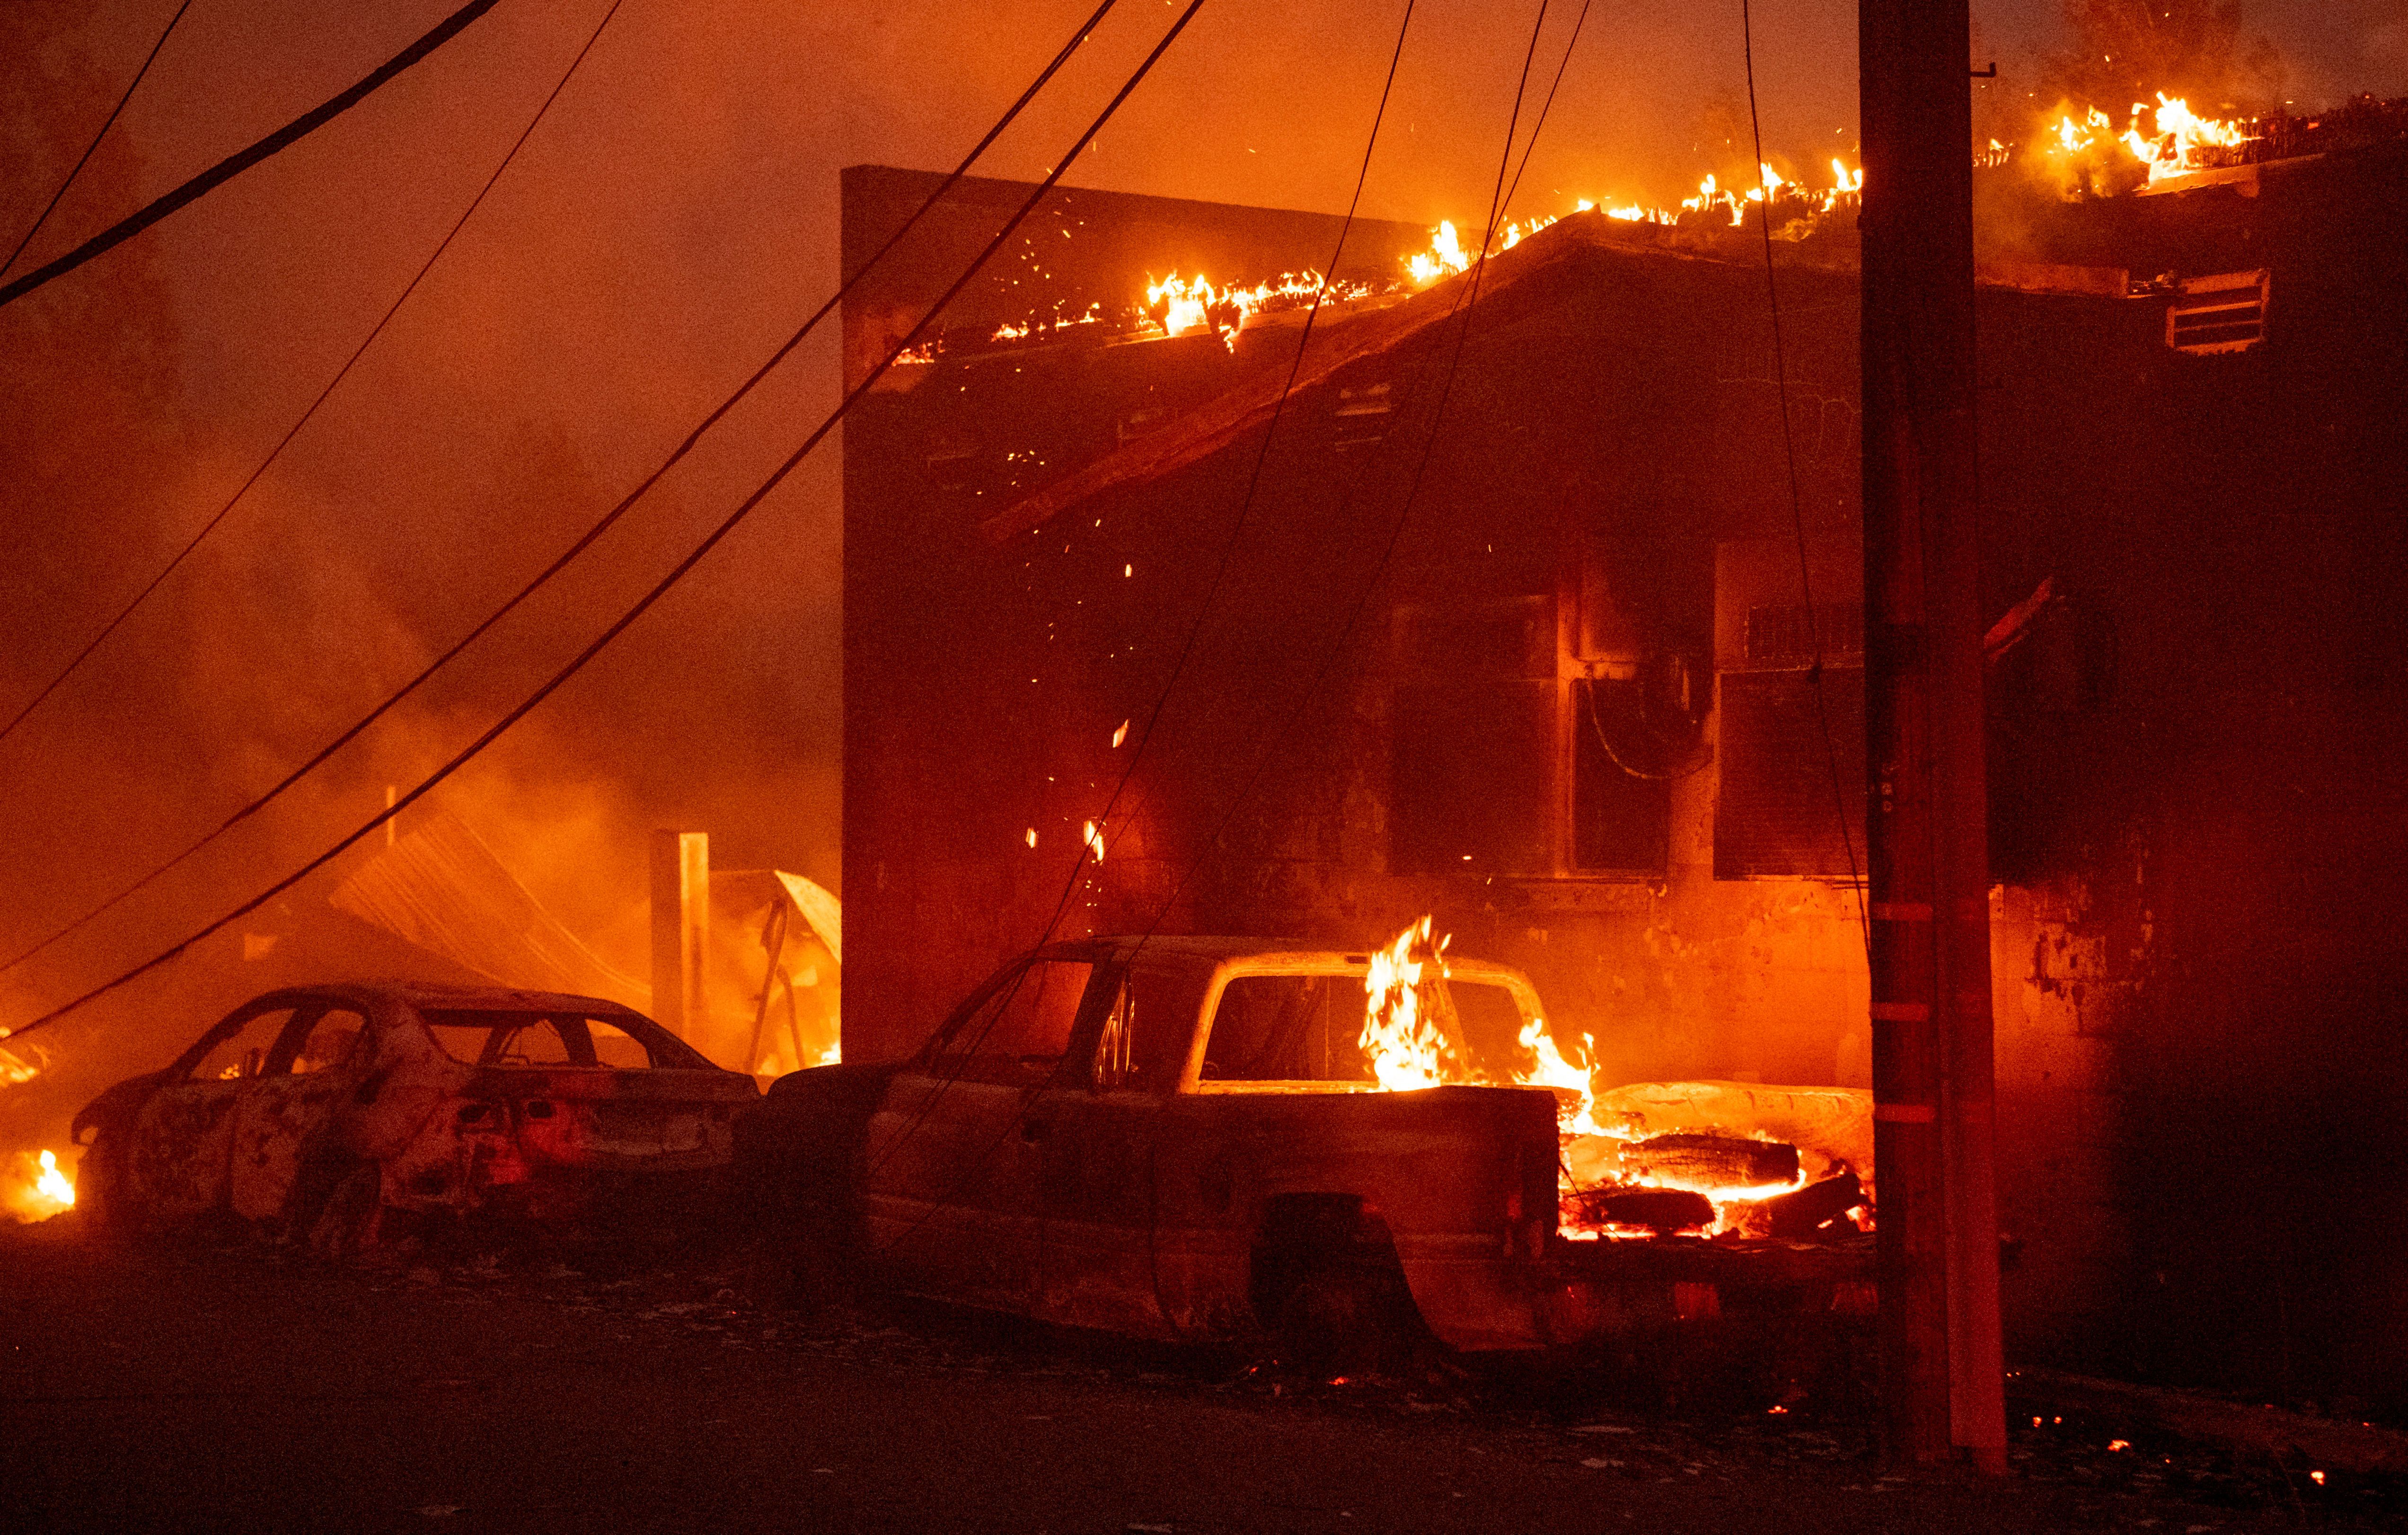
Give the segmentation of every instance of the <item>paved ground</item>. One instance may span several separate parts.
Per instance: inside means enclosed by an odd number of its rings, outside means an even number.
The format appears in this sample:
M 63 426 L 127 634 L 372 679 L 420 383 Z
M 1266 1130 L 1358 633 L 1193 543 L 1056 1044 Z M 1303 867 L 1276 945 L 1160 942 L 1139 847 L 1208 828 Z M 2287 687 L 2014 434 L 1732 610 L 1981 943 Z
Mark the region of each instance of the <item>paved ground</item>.
M 1863 1451 L 1862 1424 L 1812 1410 L 1672 1423 L 1560 1391 L 1536 1411 L 1525 1387 L 1444 1373 L 1410 1383 L 1300 1381 L 1237 1359 L 1156 1354 L 926 1313 L 800 1318 L 752 1310 L 729 1273 L 649 1269 L 612 1277 L 549 1265 L 335 1270 L 250 1248 L 101 1246 L 64 1220 L 0 1233 L 0 1518 L 9 1530 L 795 1530 L 1158 1531 L 1863 1531 L 2153 1529 L 2172 1535 L 2379 1521 L 2392 1499 L 2147 1446 L 2109 1452 L 2077 1424 L 2020 1432 L 2013 1480 L 1889 1479 Z

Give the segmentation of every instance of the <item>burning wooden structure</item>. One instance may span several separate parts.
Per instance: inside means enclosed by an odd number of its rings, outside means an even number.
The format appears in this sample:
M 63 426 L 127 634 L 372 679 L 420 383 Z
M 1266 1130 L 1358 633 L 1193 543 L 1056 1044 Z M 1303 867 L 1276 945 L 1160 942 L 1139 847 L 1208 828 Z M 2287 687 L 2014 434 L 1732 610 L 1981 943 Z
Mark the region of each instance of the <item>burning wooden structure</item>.
M 1856 269 L 1844 220 L 1779 244 L 1786 377 L 1774 377 L 1761 249 L 1751 230 L 1574 215 L 1487 262 L 1468 330 L 1450 284 L 1326 305 L 1290 397 L 1297 314 L 1267 307 L 1180 335 L 1115 331 L 1099 307 L 1180 269 L 1254 284 L 1327 263 L 1336 221 L 1078 191 L 1041 212 L 1022 262 L 849 423 L 846 450 L 846 858 L 855 945 L 844 1009 L 847 1060 L 900 1056 L 1004 956 L 1054 934 L 1252 932 L 1360 948 L 1431 912 L 1462 949 L 1526 969 L 1599 1086 L 1659 1080 L 1867 1084 L 1865 943 L 1854 883 L 1864 853 Z M 2279 1389 L 2397 1393 L 2399 1252 L 2400 1191 L 2368 1170 L 2401 1159 L 2403 944 L 2387 914 L 2401 887 L 2400 465 L 2408 461 L 2408 155 L 2380 142 L 2164 195 L 2013 202 L 2015 243 L 1988 245 L 1979 302 L 1984 607 L 1991 630 L 1992 962 L 2010 1345 L 2022 1356 Z M 850 376 L 983 227 L 996 189 L 969 186 L 939 237 L 859 289 L 846 315 Z M 873 250 L 936 179 L 865 168 L 845 180 L 848 265 Z M 1358 224 L 1339 279 L 1398 265 L 1427 235 Z

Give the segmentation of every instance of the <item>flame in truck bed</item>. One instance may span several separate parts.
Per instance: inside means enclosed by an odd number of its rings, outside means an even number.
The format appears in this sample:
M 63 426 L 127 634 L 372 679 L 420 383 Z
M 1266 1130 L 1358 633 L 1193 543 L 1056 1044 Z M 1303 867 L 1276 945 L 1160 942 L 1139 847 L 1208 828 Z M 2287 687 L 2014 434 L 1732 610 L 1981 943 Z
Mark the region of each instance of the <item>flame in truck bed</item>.
M 1656 1238 L 1678 1231 L 1761 1236 L 1865 1225 L 1870 1198 L 1857 1178 L 1870 1173 L 1869 1155 L 1853 1145 L 1804 1146 L 1778 1139 L 1745 1112 L 1660 1125 L 1654 1105 L 1625 1101 L 1635 1089 L 1617 1089 L 1613 1112 L 1601 1112 L 1591 1069 L 1568 1057 L 1539 1016 L 1525 1019 L 1506 1073 L 1467 1058 L 1445 993 L 1447 936 L 1435 934 L 1433 918 L 1426 914 L 1370 957 L 1358 1049 L 1383 1093 L 1479 1081 L 1551 1089 L 1557 1099 L 1559 1229 L 1573 1240 Z M 1691 1083 L 1693 1107 L 1745 1108 L 1713 1083 Z M 1785 1099 L 1837 1090 L 1761 1089 Z M 1813 1114 L 1785 1102 L 1789 1116 L 1810 1129 Z M 1791 1194 L 1817 1203 L 1768 1205 Z

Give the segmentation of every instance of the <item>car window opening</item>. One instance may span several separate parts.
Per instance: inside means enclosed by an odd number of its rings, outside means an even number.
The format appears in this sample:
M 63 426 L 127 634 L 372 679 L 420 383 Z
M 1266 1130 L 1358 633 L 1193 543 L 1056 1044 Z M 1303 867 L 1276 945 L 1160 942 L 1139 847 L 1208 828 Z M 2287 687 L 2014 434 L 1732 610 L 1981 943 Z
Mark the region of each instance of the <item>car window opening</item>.
M 927 1061 L 930 1074 L 950 1080 L 1011 1086 L 1035 1086 L 1052 1079 L 1068 1051 L 1071 1030 L 1094 967 L 1083 961 L 1037 960 L 994 992 L 939 1040 Z
M 571 1067 L 643 1069 L 660 1065 L 644 1040 L 609 1022 L 589 1016 L 483 1011 L 421 1010 L 429 1031 L 447 1056 L 462 1063 L 485 1067 Z

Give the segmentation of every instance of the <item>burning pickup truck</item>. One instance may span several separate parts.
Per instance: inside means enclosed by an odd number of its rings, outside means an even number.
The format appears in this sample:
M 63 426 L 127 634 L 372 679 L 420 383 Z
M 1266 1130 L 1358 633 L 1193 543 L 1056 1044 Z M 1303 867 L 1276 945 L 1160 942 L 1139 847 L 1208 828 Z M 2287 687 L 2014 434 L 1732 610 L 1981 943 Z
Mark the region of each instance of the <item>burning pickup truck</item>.
M 1272 1333 L 1303 1354 L 1417 1325 L 1458 1351 L 1529 1349 L 1634 1335 L 1712 1315 L 1852 1314 L 1870 1310 L 1868 1154 L 1843 1144 L 1863 1094 L 1721 1084 L 1646 1084 L 1598 1097 L 1552 1040 L 1528 978 L 1507 967 L 1445 958 L 1425 921 L 1384 952 L 1345 954 L 1237 938 L 1106 938 L 1053 945 L 1011 962 L 971 995 L 908 1062 L 826 1067 L 784 1077 L 737 1127 L 737 1177 L 803 1278 L 844 1272 L 902 1292 L 1154 1339 L 1188 1340 Z M 1753 1093 L 1799 1125 L 1841 1128 L 1837 1145 L 1800 1146 L 1698 1119 Z

